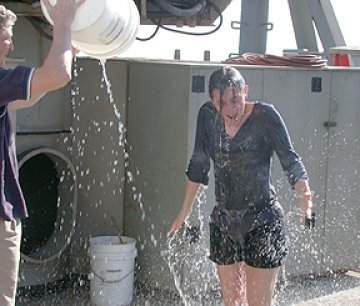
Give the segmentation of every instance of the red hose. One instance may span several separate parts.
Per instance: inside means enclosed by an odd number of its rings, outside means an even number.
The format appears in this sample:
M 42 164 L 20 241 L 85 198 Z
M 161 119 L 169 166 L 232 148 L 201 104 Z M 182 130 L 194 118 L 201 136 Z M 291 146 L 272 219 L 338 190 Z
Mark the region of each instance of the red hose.
M 224 63 L 232 64 L 249 65 L 279 66 L 309 67 L 320 68 L 326 66 L 327 60 L 320 57 L 316 55 L 299 55 L 283 56 L 279 56 L 268 54 L 245 53 L 237 57 L 230 58 L 224 61 Z

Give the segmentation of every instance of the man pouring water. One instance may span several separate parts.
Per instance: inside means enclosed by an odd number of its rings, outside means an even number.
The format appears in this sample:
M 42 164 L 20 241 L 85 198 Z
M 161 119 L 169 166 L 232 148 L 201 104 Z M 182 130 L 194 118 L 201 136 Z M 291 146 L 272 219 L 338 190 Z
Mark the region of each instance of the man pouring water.
M 19 183 L 17 162 L 15 148 L 15 137 L 11 127 L 9 111 L 32 106 L 46 93 L 63 87 L 71 80 L 73 53 L 71 42 L 71 34 L 70 27 L 77 10 L 85 1 L 65 0 L 58 1 L 53 7 L 48 0 L 42 0 L 48 11 L 54 23 L 53 28 L 53 38 L 50 50 L 42 66 L 37 68 L 18 66 L 13 69 L 5 69 L 6 58 L 15 48 L 12 40 L 13 28 L 17 18 L 15 14 L 4 6 L 0 4 L 0 131 L 0 170 L 1 174 L 0 179 L 1 190 L 0 211 L 0 306 L 15 306 L 15 300 L 20 254 L 21 230 L 21 219 L 29 216 Z

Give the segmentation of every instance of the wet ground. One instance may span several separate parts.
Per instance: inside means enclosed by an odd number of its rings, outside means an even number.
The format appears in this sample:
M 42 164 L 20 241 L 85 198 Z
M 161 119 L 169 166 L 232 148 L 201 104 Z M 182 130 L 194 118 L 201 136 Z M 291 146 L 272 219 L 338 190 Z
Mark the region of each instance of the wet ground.
M 274 306 L 313 306 L 317 305 L 332 306 L 360 306 L 360 271 L 346 271 L 324 276 L 308 277 L 299 277 L 287 280 L 280 280 L 278 284 L 275 297 Z M 30 290 L 26 292 L 21 292 L 21 296 L 18 297 L 17 306 L 90 306 L 90 296 L 89 283 L 83 280 L 75 280 L 69 285 L 62 286 L 61 290 L 49 287 L 46 291 L 34 290 Z M 157 290 L 150 290 L 138 285 L 135 290 L 134 295 L 134 300 L 131 306 L 179 306 L 184 305 L 176 294 L 172 294 L 161 292 Z M 195 297 L 190 306 L 222 306 L 220 298 L 219 292 L 213 292 L 212 297 L 204 301 L 198 301 Z

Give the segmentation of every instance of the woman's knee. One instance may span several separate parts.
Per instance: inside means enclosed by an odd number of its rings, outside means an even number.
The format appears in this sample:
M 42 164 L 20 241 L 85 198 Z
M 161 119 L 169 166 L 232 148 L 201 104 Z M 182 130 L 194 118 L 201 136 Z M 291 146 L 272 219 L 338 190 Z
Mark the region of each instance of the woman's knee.
M 255 268 L 247 265 L 245 266 L 246 276 L 246 286 L 247 298 L 250 306 L 256 305 L 257 306 L 270 306 L 272 299 L 276 283 L 278 273 L 280 268 L 265 269 L 261 268 Z

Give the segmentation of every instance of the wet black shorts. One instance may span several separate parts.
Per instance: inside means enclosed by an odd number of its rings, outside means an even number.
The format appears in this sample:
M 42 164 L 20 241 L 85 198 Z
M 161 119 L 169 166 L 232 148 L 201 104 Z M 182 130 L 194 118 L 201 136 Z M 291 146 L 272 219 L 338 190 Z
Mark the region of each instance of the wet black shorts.
M 219 265 L 225 265 L 232 264 L 243 261 L 247 264 L 253 267 L 264 268 L 273 268 L 281 266 L 284 259 L 287 253 L 285 233 L 285 226 L 283 220 L 278 220 L 278 221 L 260 226 L 243 235 L 243 242 L 234 241 L 227 233 L 223 233 L 218 225 L 210 222 L 210 254 L 209 259 Z

